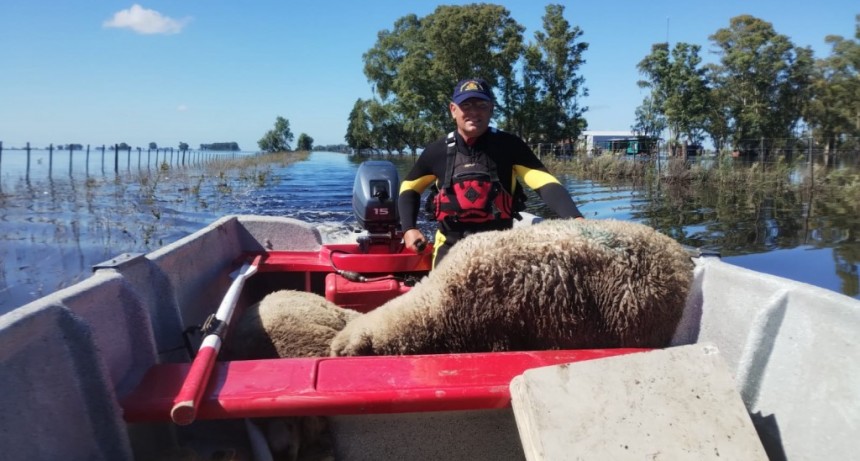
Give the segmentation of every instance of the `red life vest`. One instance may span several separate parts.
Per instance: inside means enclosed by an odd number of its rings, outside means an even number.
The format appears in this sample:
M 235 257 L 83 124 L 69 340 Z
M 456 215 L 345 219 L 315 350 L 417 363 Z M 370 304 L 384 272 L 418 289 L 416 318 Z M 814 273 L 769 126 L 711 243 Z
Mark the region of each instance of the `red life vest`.
M 457 231 L 487 229 L 502 229 L 511 227 L 515 213 L 513 196 L 501 184 L 497 175 L 495 163 L 485 153 L 481 158 L 475 159 L 458 151 L 453 131 L 447 135 L 447 155 L 446 172 L 442 184 L 433 200 L 435 210 L 434 217 L 442 224 L 446 231 Z

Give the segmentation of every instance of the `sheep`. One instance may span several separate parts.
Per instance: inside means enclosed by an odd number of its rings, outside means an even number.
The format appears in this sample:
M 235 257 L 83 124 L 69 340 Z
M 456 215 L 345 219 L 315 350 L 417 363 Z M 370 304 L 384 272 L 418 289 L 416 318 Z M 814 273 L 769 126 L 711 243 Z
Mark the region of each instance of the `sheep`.
M 222 358 L 228 360 L 241 360 L 286 357 L 319 357 L 328 355 L 330 342 L 337 333 L 344 328 L 347 322 L 361 315 L 355 311 L 338 307 L 324 298 L 313 293 L 287 290 L 281 290 L 268 295 L 262 300 L 246 309 L 228 340 L 222 353 Z
M 255 358 L 409 354 L 622 347 L 666 347 L 680 319 L 692 279 L 692 262 L 680 244 L 644 225 L 610 220 L 548 220 L 532 226 L 472 235 L 455 244 L 442 263 L 410 291 L 367 314 L 343 309 L 315 294 L 286 290 L 272 293 L 246 311 L 228 342 L 227 356 L 234 360 Z M 333 443 L 327 431 L 325 417 L 257 419 L 274 454 L 295 460 L 307 456 L 333 459 Z
M 621 347 L 666 347 L 679 321 L 692 279 L 692 263 L 686 251 L 675 241 L 642 224 L 610 220 L 548 220 L 532 226 L 472 235 L 458 242 L 439 266 L 408 292 L 365 315 L 339 307 L 312 293 L 281 291 L 268 296 L 245 314 L 231 340 L 234 359 L 246 358 L 413 354 Z
M 293 357 L 318 357 L 328 355 L 330 341 L 348 322 L 361 314 L 355 311 L 340 308 L 319 295 L 306 292 L 283 290 L 268 294 L 259 302 L 248 307 L 231 333 L 222 353 L 222 360 L 240 360 Z M 328 428 L 328 421 L 322 416 L 256 418 L 252 421 L 261 431 L 273 459 L 282 459 L 291 461 L 306 460 L 334 460 L 333 443 Z
M 350 320 L 331 342 L 330 355 L 383 355 L 622 347 L 664 347 L 668 344 L 679 321 L 692 280 L 692 262 L 684 249 L 674 240 L 640 224 L 609 220 L 547 220 L 533 226 L 475 234 L 461 240 L 432 272 L 408 292 L 369 313 Z

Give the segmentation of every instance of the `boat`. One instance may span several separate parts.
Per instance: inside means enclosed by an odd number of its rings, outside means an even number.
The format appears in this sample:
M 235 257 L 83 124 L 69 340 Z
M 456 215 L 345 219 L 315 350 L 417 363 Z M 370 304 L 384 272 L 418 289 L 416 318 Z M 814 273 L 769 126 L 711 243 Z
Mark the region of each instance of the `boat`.
M 259 430 L 247 422 L 262 418 L 321 416 L 327 417 L 337 459 L 524 459 L 508 386 L 512 379 L 530 369 L 642 353 L 632 349 L 595 349 L 368 357 L 335 357 L 225 361 L 216 358 L 224 327 L 247 306 L 278 289 L 309 290 L 345 307 L 366 312 L 409 290 L 410 284 L 430 271 L 430 251 L 417 254 L 400 247 L 392 198 L 398 182 L 385 162 L 367 161 L 358 169 L 352 206 L 364 231 L 354 243 L 324 244 L 314 225 L 285 217 L 228 215 L 184 238 L 146 254 L 123 254 L 95 266 L 92 277 L 0 316 L 0 409 L 0 448 L 4 460 L 67 459 L 160 459 L 166 446 L 244 447 L 252 453 Z M 718 348 L 770 459 L 847 459 L 854 456 L 860 409 L 860 301 L 828 290 L 731 265 L 709 254 L 695 256 L 694 283 L 670 347 L 709 343 Z

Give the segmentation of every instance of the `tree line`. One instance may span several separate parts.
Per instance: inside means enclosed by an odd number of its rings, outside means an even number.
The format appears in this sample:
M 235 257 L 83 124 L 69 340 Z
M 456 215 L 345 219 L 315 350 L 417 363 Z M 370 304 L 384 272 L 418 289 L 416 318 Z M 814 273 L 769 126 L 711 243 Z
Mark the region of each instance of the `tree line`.
M 857 149 L 860 144 L 860 15 L 856 16 L 855 38 L 851 39 L 833 35 L 824 38 L 831 47 L 830 56 L 816 60 L 810 47 L 798 47 L 786 36 L 776 32 L 771 23 L 747 14 L 731 18 L 729 27 L 719 29 L 709 37 L 719 59 L 716 63 L 702 64 L 700 45 L 679 42 L 670 50 L 668 42 L 653 44 L 651 51 L 637 66 L 644 79 L 637 84 L 652 91 L 636 110 L 634 132 L 654 137 L 668 128 L 670 144 L 701 143 L 707 135 L 718 150 L 729 148 L 743 152 L 760 152 L 765 154 L 775 148 L 787 147 L 799 137 L 811 138 L 827 152 L 837 149 Z
M 583 30 L 564 19 L 564 5 L 546 5 L 541 28 L 530 41 L 523 40 L 524 29 L 502 5 L 474 4 L 460 6 L 440 6 L 425 18 L 410 14 L 396 20 L 392 29 L 380 31 L 372 48 L 363 55 L 365 75 L 375 91 L 373 99 L 357 99 L 349 115 L 345 140 L 352 149 L 376 148 L 391 152 L 416 151 L 451 128 L 448 110 L 452 83 L 467 77 L 484 77 L 494 88 L 497 96 L 496 119 L 499 128 L 515 133 L 530 143 L 571 143 L 588 127 L 582 98 L 589 95 L 580 69 L 589 44 L 583 40 Z M 644 77 L 636 85 L 652 90 L 635 112 L 634 131 L 643 136 L 658 137 L 668 128 L 670 144 L 699 144 L 708 136 L 717 149 L 771 149 L 784 140 L 810 136 L 827 149 L 857 148 L 860 133 L 860 14 L 854 40 L 832 35 L 824 38 L 832 47 L 830 56 L 816 60 L 810 47 L 798 47 L 766 21 L 743 14 L 709 37 L 720 59 L 715 63 L 703 64 L 700 45 L 657 43 L 636 67 Z

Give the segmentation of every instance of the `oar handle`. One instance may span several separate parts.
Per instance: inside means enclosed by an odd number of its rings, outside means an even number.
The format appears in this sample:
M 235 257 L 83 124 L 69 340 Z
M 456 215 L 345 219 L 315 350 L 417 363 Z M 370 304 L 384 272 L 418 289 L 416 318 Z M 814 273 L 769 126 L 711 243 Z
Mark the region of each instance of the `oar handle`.
M 170 415 L 173 422 L 179 425 L 189 425 L 195 420 L 198 407 L 214 367 L 221 343 L 220 338 L 216 335 L 210 335 L 205 338 L 175 399 Z
M 171 410 L 171 418 L 176 424 L 183 425 L 191 424 L 195 420 L 200 401 L 207 386 L 222 343 L 222 339 L 217 332 L 205 337 L 196 355 L 181 387 L 174 400 L 174 404 Z M 219 334 L 225 334 L 244 284 L 245 280 L 256 272 L 260 259 L 259 255 L 253 262 L 244 264 L 231 284 L 215 315 L 216 319 L 226 324 Z

